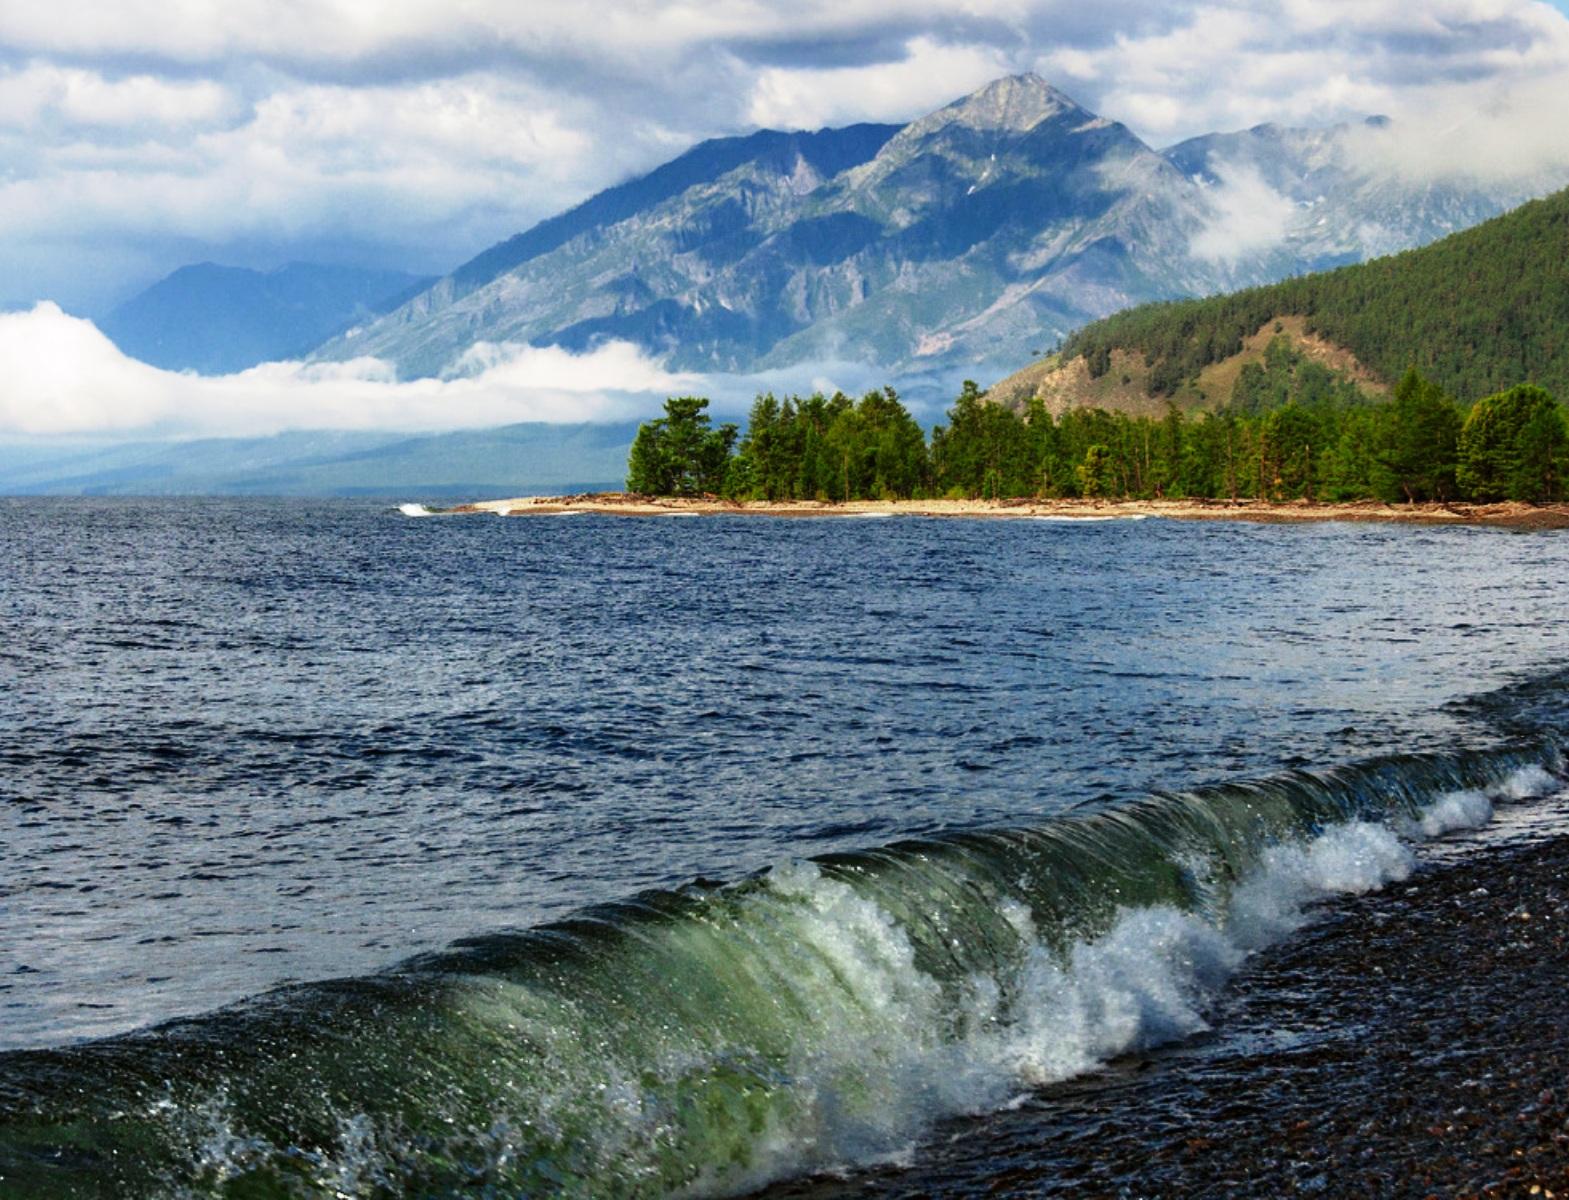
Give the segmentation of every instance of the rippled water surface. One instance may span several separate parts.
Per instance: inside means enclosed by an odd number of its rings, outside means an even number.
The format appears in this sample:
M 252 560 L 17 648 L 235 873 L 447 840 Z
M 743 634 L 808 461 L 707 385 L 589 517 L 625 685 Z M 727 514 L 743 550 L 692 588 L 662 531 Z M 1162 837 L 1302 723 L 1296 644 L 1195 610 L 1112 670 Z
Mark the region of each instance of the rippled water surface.
M 1562 662 L 1569 640 L 1561 615 L 1569 539 L 1478 530 L 1357 526 L 922 520 L 408 519 L 383 506 L 347 502 L 0 500 L 0 908 L 0 1047 L 57 1045 L 212 1008 L 283 982 L 366 972 L 472 933 L 533 925 L 589 903 L 701 877 L 732 879 L 784 859 L 953 829 L 1026 823 L 1093 797 L 1488 740 L 1494 732 L 1456 701 Z

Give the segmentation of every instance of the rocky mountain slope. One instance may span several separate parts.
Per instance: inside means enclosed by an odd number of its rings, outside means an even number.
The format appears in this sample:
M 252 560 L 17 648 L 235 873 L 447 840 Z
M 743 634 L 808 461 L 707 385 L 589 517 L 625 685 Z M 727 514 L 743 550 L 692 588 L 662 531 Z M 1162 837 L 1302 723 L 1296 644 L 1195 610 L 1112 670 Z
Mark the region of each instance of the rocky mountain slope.
M 1036 76 L 1006 77 L 903 128 L 864 126 L 807 134 L 763 133 L 705 143 L 649 175 L 615 188 L 482 254 L 404 305 L 325 344 L 316 356 L 336 360 L 368 354 L 390 360 L 404 377 L 461 373 L 463 353 L 477 342 L 555 344 L 580 349 L 609 338 L 629 339 L 686 371 L 739 372 L 840 361 L 875 365 L 891 376 L 999 373 L 1089 321 L 1142 301 L 1214 293 L 1414 245 L 1498 213 L 1524 197 L 1485 189 L 1402 184 L 1370 163 L 1365 144 L 1376 126 L 1298 132 L 1271 127 L 1194 139 L 1159 154 L 1122 125 L 1094 114 Z

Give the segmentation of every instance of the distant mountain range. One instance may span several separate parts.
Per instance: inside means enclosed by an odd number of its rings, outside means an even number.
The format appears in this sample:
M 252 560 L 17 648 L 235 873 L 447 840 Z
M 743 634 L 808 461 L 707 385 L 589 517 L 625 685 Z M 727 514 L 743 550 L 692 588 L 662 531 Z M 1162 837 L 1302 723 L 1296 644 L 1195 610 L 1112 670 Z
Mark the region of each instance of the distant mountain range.
M 897 381 L 924 374 L 999 373 L 1089 321 L 1142 301 L 1214 293 L 1419 245 L 1507 210 L 1535 190 L 1402 183 L 1357 153 L 1380 123 L 1310 131 L 1269 126 L 1196 138 L 1158 153 L 1122 125 L 1096 115 L 1034 75 L 1007 77 L 906 126 L 864 125 L 809 134 L 769 132 L 705 142 L 646 176 L 625 183 L 486 251 L 384 316 L 365 321 L 317 349 L 320 360 L 374 355 L 394 362 L 402 377 L 442 375 L 475 341 L 556 344 L 579 350 L 610 338 L 629 339 L 685 371 L 742 372 L 837 361 L 875 364 Z
M 204 263 L 183 267 L 116 308 L 98 325 L 126 355 L 169 370 L 193 370 L 202 374 L 228 374 L 268 361 L 298 358 L 353 323 L 375 318 L 427 289 L 436 280 L 395 271 L 295 263 L 268 272 Z

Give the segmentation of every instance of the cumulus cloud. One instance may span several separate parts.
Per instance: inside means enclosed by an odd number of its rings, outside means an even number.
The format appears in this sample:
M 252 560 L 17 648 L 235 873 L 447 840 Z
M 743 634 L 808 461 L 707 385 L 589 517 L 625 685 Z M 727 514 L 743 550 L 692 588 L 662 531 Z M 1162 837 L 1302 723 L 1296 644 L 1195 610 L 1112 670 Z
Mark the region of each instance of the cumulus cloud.
M 189 0 L 173 10 L 157 0 L 120 0 L 108 7 L 99 0 L 61 0 L 44 8 L 11 5 L 0 10 L 0 40 L 31 53 L 81 55 L 125 54 L 188 63 L 235 55 L 256 56 L 296 67 L 345 71 L 372 65 L 406 72 L 489 51 L 527 59 L 596 58 L 622 64 L 687 55 L 693 48 L 733 44 L 765 52 L 769 44 L 862 40 L 892 30 L 934 29 L 953 37 L 999 36 L 998 30 L 1016 30 L 1037 11 L 1073 11 L 1073 5 L 1009 0 L 796 0 L 788 4 L 754 0 L 709 0 L 702 4 L 652 6 L 641 0 L 598 0 L 589 11 L 573 0 L 538 0 L 522 6 L 507 0 L 475 0 L 456 6 L 441 0 L 328 0 L 287 6 L 283 19 L 275 0 Z
M 694 389 L 692 378 L 668 373 L 632 345 L 613 341 L 580 356 L 554 347 L 482 346 L 472 350 L 461 376 L 400 382 L 387 364 L 373 358 L 331 364 L 269 363 L 231 376 L 205 377 L 161 370 L 125 357 L 96 327 L 45 302 L 24 313 L 0 314 L 0 358 L 8 372 L 0 393 L 0 435 L 112 434 L 163 437 L 266 434 L 299 429 L 427 431 L 487 427 L 526 421 L 561 423 L 631 419 L 655 410 L 665 395 Z
M 97 145 L 76 135 L 40 155 L 40 169 L 0 178 L 0 234 L 35 237 L 67 221 L 78 231 L 122 230 L 128 234 L 173 233 L 216 241 L 266 230 L 282 233 L 304 225 L 343 229 L 375 219 L 397 232 L 484 207 L 505 207 L 521 173 L 531 176 L 540 189 L 553 194 L 576 179 L 593 151 L 593 142 L 539 90 L 477 74 L 407 86 L 363 87 L 304 85 L 280 87 L 252 105 L 244 121 L 227 128 L 150 132 L 135 146 Z M 145 123 L 153 94 L 138 81 L 112 82 L 72 72 L 76 108 L 85 110 L 100 91 L 106 113 L 123 100 L 126 90 L 150 93 L 141 109 L 122 109 L 121 126 Z M 176 113 L 195 90 L 208 111 L 220 105 L 198 85 L 182 86 L 158 101 Z M 195 124 L 200 114 L 193 110 L 185 123 Z
M 1447 89 L 1433 89 L 1403 107 L 1399 119 L 1386 127 L 1356 129 L 1347 140 L 1348 151 L 1366 170 L 1408 182 L 1482 182 L 1531 196 L 1559 185 L 1569 173 L 1569 121 L 1565 121 L 1563 106 L 1569 94 L 1569 69 L 1521 81 L 1489 81 Z
M 0 70 L 0 124 L 16 129 L 36 129 L 40 123 L 53 120 L 67 126 L 128 127 L 149 124 L 184 127 L 214 123 L 236 115 L 236 100 L 223 85 L 210 80 L 167 80 L 145 73 L 112 79 L 90 70 L 32 63 L 20 69 Z
M 1219 0 L 1185 6 L 1185 19 L 1149 36 L 1119 36 L 1101 47 L 1048 46 L 1037 59 L 1038 68 L 1158 144 L 1213 130 L 1242 128 L 1268 121 L 1289 124 L 1322 124 L 1378 113 L 1397 116 L 1420 113 L 1433 93 L 1467 85 L 1555 77 L 1561 85 L 1569 68 L 1569 21 L 1549 5 L 1528 0 L 1436 0 L 1414 7 L 1400 0 L 1293 0 L 1269 5 Z

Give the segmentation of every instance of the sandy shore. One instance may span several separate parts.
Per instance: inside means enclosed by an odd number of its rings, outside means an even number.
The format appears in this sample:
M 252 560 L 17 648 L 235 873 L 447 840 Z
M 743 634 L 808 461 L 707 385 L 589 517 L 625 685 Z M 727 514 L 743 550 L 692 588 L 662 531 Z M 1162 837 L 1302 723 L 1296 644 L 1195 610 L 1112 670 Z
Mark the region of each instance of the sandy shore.
M 1335 503 L 1198 500 L 1097 501 L 1093 500 L 960 500 L 856 501 L 835 504 L 813 501 L 728 501 L 716 498 L 663 498 L 624 493 L 596 493 L 579 495 L 528 497 L 478 502 L 435 511 L 452 514 L 489 513 L 511 516 L 546 516 L 587 513 L 627 516 L 688 516 L 747 515 L 777 517 L 861 517 L 906 516 L 964 518 L 1091 520 L 1138 519 L 1152 517 L 1186 520 L 1242 520 L 1258 522 L 1346 521 L 1446 525 L 1476 525 L 1528 530 L 1569 528 L 1569 505 L 1531 505 L 1522 503 L 1389 505 L 1376 502 Z

